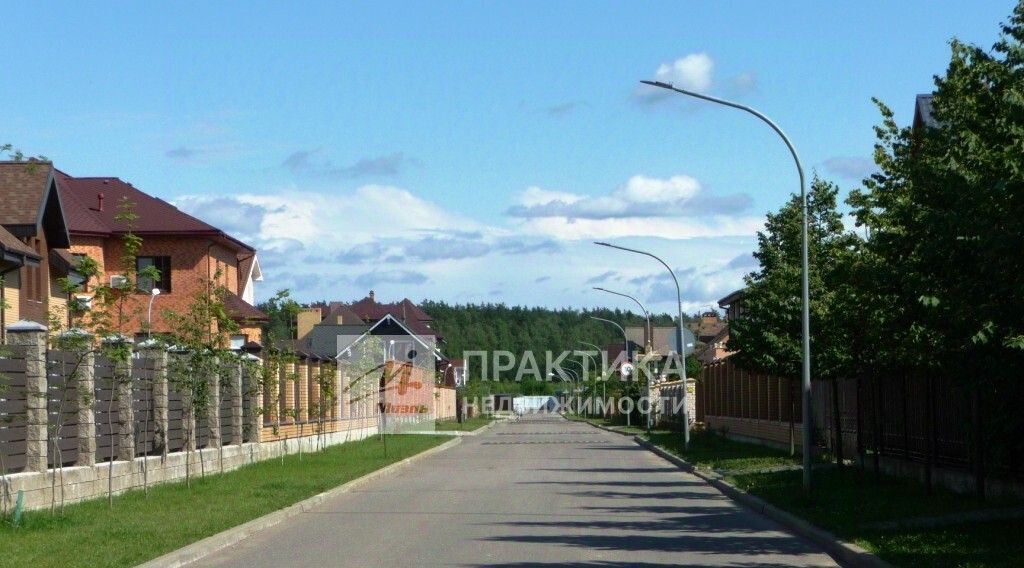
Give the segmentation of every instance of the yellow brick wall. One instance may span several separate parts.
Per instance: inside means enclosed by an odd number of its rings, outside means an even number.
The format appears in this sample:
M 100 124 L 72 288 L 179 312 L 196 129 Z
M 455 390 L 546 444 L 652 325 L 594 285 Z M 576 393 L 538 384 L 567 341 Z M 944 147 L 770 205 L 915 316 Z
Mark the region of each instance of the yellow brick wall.
M 20 303 L 20 281 L 18 271 L 14 271 L 4 275 L 4 297 L 8 307 L 4 311 L 4 321 L 6 325 L 10 325 L 20 319 L 19 305 Z

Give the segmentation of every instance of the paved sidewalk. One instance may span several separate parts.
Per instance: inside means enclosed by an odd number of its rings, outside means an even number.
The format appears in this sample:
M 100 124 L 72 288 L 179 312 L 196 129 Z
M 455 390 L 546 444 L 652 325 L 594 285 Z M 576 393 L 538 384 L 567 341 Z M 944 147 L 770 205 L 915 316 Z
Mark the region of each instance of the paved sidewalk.
M 834 566 L 834 561 L 807 542 L 787 533 L 771 521 L 740 507 L 708 485 L 634 444 L 630 439 L 554 416 L 534 416 L 498 425 L 481 436 L 464 438 L 460 445 L 331 500 L 319 507 L 201 561 L 202 566 L 389 566 L 697 566 Z

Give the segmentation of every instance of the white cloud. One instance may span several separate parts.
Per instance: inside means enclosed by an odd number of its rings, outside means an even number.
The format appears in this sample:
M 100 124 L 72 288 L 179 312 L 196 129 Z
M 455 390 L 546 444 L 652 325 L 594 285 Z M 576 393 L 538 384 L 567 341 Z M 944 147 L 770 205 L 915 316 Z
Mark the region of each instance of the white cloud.
M 636 175 L 630 178 L 627 182 L 617 193 L 625 200 L 638 203 L 666 202 L 690 199 L 701 189 L 698 181 L 690 176 L 680 175 L 665 179 L 652 178 L 640 175 Z
M 547 190 L 535 186 L 531 186 L 522 192 L 519 197 L 519 203 L 526 206 L 544 205 L 552 202 L 573 203 L 584 199 L 584 196 L 571 193 Z
M 525 220 L 520 226 L 524 232 L 548 236 L 563 240 L 597 239 L 628 237 L 657 237 L 669 239 L 687 239 L 700 237 L 751 236 L 763 228 L 765 219 L 761 217 L 747 216 L 742 217 L 712 216 L 713 217 L 647 218 L 574 219 L 563 217 L 545 217 Z
M 536 235 L 544 235 L 561 240 L 646 236 L 678 239 L 700 237 L 752 235 L 763 226 L 763 218 L 744 214 L 753 200 L 747 194 L 717 195 L 703 191 L 700 182 L 691 176 L 681 175 L 664 178 L 635 175 L 607 195 L 593 196 L 530 187 L 518 196 L 518 202 L 506 210 L 509 216 L 520 221 L 517 230 Z
M 706 53 L 697 53 L 687 55 L 670 63 L 664 63 L 659 66 L 655 75 L 655 80 L 673 84 L 685 89 L 701 92 L 706 91 L 712 86 L 712 75 L 714 63 L 711 57 Z

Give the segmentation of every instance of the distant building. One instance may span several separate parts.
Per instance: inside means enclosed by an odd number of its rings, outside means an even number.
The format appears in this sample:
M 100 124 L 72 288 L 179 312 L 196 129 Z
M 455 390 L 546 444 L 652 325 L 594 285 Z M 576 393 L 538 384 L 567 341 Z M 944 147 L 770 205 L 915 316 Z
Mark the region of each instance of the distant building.
M 296 350 L 309 353 L 319 357 L 332 359 L 368 336 L 408 337 L 408 340 L 398 340 L 389 350 L 399 353 L 422 352 L 425 348 L 433 353 L 438 372 L 447 372 L 450 361 L 443 356 L 438 348 L 443 338 L 431 327 L 434 319 L 407 298 L 395 303 L 381 303 L 376 300 L 375 293 L 371 290 L 365 298 L 350 304 L 334 302 L 312 304 L 302 309 L 296 319 L 296 338 L 293 342 Z

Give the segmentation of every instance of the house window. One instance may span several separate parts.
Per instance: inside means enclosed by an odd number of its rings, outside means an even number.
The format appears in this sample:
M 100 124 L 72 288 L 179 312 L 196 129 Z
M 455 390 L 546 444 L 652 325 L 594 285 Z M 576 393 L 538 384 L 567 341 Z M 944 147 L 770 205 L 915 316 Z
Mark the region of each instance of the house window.
M 169 256 L 139 256 L 136 260 L 136 269 L 139 274 L 144 270 L 151 266 L 156 267 L 160 274 L 159 278 L 155 280 L 141 276 L 138 277 L 138 285 L 139 289 L 146 292 L 150 292 L 153 288 L 157 288 L 163 293 L 167 293 L 171 292 L 171 265 Z
M 239 350 L 246 344 L 248 339 L 247 335 L 243 334 L 235 334 L 230 337 L 230 348 L 233 350 Z

